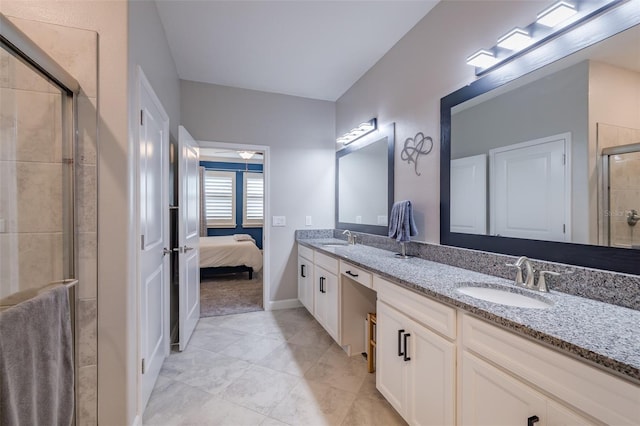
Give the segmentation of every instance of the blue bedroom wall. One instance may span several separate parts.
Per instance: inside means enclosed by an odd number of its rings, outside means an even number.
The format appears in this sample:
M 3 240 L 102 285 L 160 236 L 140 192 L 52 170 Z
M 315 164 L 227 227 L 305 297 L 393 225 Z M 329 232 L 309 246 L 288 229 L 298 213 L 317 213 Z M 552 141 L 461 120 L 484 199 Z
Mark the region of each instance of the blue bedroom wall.
M 263 173 L 263 164 L 257 164 L 232 163 L 222 162 L 200 161 L 200 166 L 204 167 L 209 170 L 232 171 L 236 171 L 236 228 L 207 228 L 207 236 L 223 236 L 237 234 L 241 233 L 250 235 L 254 238 L 259 249 L 263 249 L 263 227 L 255 227 L 245 228 L 242 226 L 243 220 L 243 211 L 244 173 L 248 168 L 248 172 Z

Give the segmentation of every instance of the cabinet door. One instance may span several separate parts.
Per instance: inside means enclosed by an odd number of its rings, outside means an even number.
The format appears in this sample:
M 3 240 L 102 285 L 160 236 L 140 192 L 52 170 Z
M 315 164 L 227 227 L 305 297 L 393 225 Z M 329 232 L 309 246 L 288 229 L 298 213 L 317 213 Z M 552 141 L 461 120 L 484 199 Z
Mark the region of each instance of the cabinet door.
M 605 423 L 595 423 L 592 421 L 587 419 L 570 409 L 560 404 L 550 400 L 547 407 L 547 419 L 546 426 L 574 426 L 578 425 L 582 426 L 586 426 L 603 424 Z
M 323 272 L 325 279 L 323 285 L 325 304 L 325 330 L 333 337 L 336 342 L 340 342 L 340 338 L 339 315 L 340 311 L 339 306 L 340 301 L 339 294 L 339 285 L 337 275 L 325 271 Z
M 323 288 L 327 273 L 321 268 L 315 265 L 313 269 L 314 271 L 312 285 L 311 284 L 314 302 L 314 307 L 313 314 L 317 321 L 326 328 L 327 304 L 325 295 Z
M 407 339 L 407 349 L 411 359 L 407 363 L 408 368 L 407 381 L 407 406 L 406 421 L 412 425 L 453 425 L 455 420 L 455 385 L 456 346 L 452 343 L 413 321 L 409 321 L 410 335 Z
M 305 258 L 301 256 L 298 256 L 298 297 L 301 302 L 312 315 L 314 311 L 314 305 L 313 301 L 314 297 L 313 280 L 313 264 Z
M 376 387 L 397 411 L 402 415 L 406 410 L 406 385 L 405 372 L 407 364 L 399 354 L 402 350 L 402 335 L 399 330 L 407 330 L 404 324 L 406 320 L 405 317 L 382 302 L 377 301 L 376 350 Z
M 462 356 L 462 387 L 461 416 L 460 423 L 466 425 L 483 425 L 500 426 L 527 425 L 528 418 L 538 416 L 540 420 L 539 425 L 545 424 L 546 402 L 543 396 L 525 384 L 465 351 Z

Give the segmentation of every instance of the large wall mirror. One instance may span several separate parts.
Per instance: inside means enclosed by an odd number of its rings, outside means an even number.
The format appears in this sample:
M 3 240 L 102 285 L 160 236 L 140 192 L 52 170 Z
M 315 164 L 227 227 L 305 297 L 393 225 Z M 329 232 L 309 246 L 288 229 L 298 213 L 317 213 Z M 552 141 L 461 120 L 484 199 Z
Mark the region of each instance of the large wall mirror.
M 622 20 L 608 17 L 607 33 L 593 35 L 565 57 L 508 81 L 487 76 L 443 98 L 441 104 L 442 144 L 441 173 L 441 244 L 464 247 L 629 273 L 640 274 L 640 198 L 640 24 L 640 14 L 636 7 L 634 16 L 627 13 Z M 621 13 L 615 9 L 604 15 Z
M 336 152 L 336 228 L 381 235 L 387 235 L 388 229 L 388 217 L 394 198 L 394 163 L 395 125 L 392 123 L 350 144 Z

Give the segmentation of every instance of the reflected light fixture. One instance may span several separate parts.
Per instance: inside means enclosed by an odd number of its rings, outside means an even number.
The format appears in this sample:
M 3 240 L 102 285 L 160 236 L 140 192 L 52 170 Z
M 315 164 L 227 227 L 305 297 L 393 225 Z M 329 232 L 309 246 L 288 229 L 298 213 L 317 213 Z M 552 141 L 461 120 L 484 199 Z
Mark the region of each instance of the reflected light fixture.
M 493 53 L 485 49 L 481 49 L 472 55 L 467 58 L 466 63 L 470 65 L 475 66 L 479 68 L 486 68 L 491 66 L 497 63 L 497 59 Z
M 522 49 L 527 46 L 531 43 L 531 37 L 527 31 L 520 28 L 515 28 L 497 40 L 497 46 L 506 49 L 515 51 Z
M 553 4 L 549 7 L 538 14 L 537 17 L 536 23 L 548 27 L 554 27 L 577 13 L 577 10 L 575 5 L 564 0 L 562 0 Z
M 367 122 L 363 122 L 356 127 L 352 129 L 336 139 L 336 143 L 345 145 L 349 144 L 362 137 L 376 130 L 377 128 L 377 119 L 373 118 Z
M 238 154 L 242 159 L 247 160 L 251 159 L 254 155 L 256 153 L 249 151 L 238 151 Z

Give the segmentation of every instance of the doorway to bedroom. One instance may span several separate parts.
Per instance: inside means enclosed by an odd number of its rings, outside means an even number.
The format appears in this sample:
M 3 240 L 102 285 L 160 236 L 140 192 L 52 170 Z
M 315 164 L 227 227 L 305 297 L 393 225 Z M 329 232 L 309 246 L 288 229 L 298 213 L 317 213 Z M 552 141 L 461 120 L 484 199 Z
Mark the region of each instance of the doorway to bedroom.
M 258 147 L 211 143 L 201 143 L 200 156 L 201 189 L 200 270 L 200 303 L 201 317 L 229 315 L 264 310 L 264 301 L 265 199 L 265 150 Z

